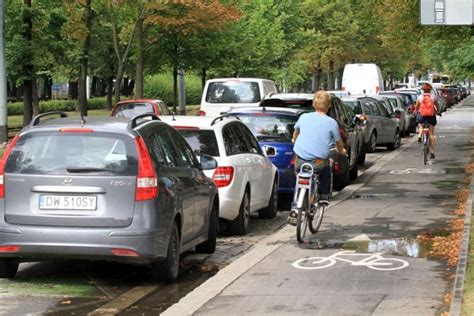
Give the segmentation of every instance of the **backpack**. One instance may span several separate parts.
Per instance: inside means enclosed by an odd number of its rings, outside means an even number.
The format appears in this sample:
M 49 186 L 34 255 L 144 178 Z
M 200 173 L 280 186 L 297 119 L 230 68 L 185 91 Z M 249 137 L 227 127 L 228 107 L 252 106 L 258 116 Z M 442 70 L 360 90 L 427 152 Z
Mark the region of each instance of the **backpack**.
M 434 103 L 431 94 L 424 94 L 422 100 L 421 99 L 420 112 L 421 116 L 434 116 L 435 114 Z

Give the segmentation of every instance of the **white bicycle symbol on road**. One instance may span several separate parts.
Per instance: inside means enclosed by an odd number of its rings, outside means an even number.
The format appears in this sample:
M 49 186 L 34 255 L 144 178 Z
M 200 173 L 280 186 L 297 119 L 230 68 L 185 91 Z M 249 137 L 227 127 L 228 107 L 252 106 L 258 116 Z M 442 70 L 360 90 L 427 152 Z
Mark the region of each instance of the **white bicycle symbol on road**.
M 353 266 L 365 266 L 370 269 L 382 271 L 390 271 L 402 269 L 408 267 L 409 263 L 405 260 L 394 258 L 384 258 L 381 253 L 375 253 L 371 254 L 363 253 L 357 253 L 354 251 L 341 251 L 327 257 L 312 257 L 300 259 L 292 263 L 292 266 L 299 269 L 311 270 L 316 269 L 323 269 L 334 265 L 338 260 L 349 263 Z M 352 260 L 347 258 L 363 258 L 359 260 Z

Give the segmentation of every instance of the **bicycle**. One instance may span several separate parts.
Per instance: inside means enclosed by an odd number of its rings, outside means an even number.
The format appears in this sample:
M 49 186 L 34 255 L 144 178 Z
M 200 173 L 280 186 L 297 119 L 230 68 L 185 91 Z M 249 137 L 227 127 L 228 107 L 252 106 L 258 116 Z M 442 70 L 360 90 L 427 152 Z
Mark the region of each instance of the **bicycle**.
M 318 192 L 319 182 L 319 175 L 315 173 L 313 166 L 309 163 L 304 163 L 301 166 L 296 178 L 296 184 L 294 193 L 293 204 L 296 209 L 297 215 L 296 221 L 297 239 L 299 243 L 303 243 L 308 229 L 313 234 L 319 230 L 324 214 L 327 205 L 324 203 L 319 203 L 319 196 Z M 332 183 L 332 168 L 331 170 L 331 181 Z

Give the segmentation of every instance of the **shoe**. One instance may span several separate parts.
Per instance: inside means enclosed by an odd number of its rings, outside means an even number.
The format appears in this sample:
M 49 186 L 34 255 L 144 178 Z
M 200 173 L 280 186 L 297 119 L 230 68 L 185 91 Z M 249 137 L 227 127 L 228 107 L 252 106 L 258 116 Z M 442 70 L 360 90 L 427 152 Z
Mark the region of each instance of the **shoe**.
M 421 137 L 418 137 L 418 141 L 417 139 L 418 143 L 421 143 Z
M 319 204 L 322 204 L 329 205 L 329 195 L 323 194 L 322 193 L 319 197 Z
M 293 209 L 291 209 L 287 219 L 288 223 L 289 224 L 293 226 L 296 226 L 297 216 L 297 210 Z
M 430 153 L 430 159 L 435 159 L 435 157 L 434 153 Z

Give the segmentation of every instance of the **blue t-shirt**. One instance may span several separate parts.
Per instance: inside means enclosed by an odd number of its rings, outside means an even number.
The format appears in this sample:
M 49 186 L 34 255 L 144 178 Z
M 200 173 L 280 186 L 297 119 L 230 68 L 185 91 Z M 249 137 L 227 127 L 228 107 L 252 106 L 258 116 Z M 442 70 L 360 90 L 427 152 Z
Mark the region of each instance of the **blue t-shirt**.
M 321 158 L 325 159 L 329 156 L 330 150 L 340 138 L 338 123 L 331 117 L 314 112 L 312 113 L 302 114 L 295 125 L 295 129 L 299 129 L 300 133 L 294 146 L 294 151 L 301 159 L 310 160 L 317 158 Z

